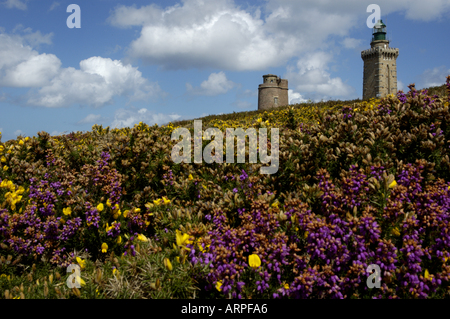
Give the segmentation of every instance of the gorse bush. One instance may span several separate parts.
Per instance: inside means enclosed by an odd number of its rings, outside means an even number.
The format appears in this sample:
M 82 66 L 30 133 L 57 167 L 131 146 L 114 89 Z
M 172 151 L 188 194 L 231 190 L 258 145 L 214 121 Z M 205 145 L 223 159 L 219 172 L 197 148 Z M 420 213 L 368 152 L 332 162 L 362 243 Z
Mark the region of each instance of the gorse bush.
M 173 163 L 170 152 L 177 142 L 170 135 L 176 127 L 187 127 L 193 134 L 193 121 L 174 123 L 161 127 L 140 123 L 132 128 L 112 129 L 94 125 L 91 132 L 79 132 L 53 137 L 42 131 L 35 138 L 22 137 L 0 144 L 0 290 L 4 298 L 428 298 L 449 297 L 450 263 L 450 158 L 450 76 L 446 85 L 448 96 L 428 95 L 427 90 L 418 91 L 410 84 L 409 92 L 367 101 L 335 101 L 302 104 L 261 112 L 202 118 L 203 131 L 209 128 L 280 128 L 279 171 L 272 175 L 260 175 L 262 163 L 241 163 Z M 368 265 L 377 264 L 381 271 L 381 289 L 367 288 Z M 78 275 L 65 272 L 70 265 L 77 265 L 81 271 Z M 81 284 L 80 288 L 67 287 L 68 277 Z M 209 141 L 203 140 L 203 148 Z

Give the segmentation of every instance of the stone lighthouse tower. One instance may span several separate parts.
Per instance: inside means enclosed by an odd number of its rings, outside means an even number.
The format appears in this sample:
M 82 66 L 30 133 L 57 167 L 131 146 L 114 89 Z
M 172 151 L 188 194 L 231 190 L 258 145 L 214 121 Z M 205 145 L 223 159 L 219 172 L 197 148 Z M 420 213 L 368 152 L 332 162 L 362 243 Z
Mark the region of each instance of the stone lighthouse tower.
M 258 110 L 267 110 L 276 107 L 281 106 L 285 106 L 289 104 L 288 95 L 288 82 L 286 79 L 282 79 L 272 74 L 263 75 L 263 84 L 260 84 L 258 90 Z
M 397 81 L 396 60 L 399 53 L 399 49 L 389 47 L 389 40 L 386 39 L 386 26 L 380 19 L 378 21 L 374 26 L 371 44 L 371 48 L 361 52 L 361 56 L 364 62 L 363 91 L 363 100 L 379 97 L 384 97 L 389 94 L 397 94 Z

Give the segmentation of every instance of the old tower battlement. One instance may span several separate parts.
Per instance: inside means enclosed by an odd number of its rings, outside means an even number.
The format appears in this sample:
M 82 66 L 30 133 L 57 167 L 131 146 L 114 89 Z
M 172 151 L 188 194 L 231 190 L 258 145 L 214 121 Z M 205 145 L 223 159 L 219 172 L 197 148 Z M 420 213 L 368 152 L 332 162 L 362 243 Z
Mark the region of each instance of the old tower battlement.
M 389 40 L 386 39 L 386 26 L 380 19 L 378 21 L 374 26 L 371 44 L 371 48 L 361 52 L 361 56 L 364 62 L 363 87 L 363 100 L 379 97 L 384 97 L 389 94 L 397 94 L 397 77 L 396 60 L 399 54 L 399 49 L 389 47 Z
M 288 95 L 288 82 L 286 79 L 282 79 L 275 75 L 271 74 L 266 74 L 268 75 L 263 75 L 263 84 L 260 84 L 258 90 L 258 110 L 268 110 L 280 106 L 284 106 L 289 104 Z

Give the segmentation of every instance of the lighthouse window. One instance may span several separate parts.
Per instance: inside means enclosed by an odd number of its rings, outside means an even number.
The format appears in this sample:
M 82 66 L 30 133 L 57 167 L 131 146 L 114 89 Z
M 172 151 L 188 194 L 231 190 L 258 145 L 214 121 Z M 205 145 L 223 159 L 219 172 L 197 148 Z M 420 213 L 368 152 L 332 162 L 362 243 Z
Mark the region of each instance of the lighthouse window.
M 278 104 L 278 97 L 274 97 L 274 104 Z
M 273 83 L 273 80 L 271 80 L 271 83 Z

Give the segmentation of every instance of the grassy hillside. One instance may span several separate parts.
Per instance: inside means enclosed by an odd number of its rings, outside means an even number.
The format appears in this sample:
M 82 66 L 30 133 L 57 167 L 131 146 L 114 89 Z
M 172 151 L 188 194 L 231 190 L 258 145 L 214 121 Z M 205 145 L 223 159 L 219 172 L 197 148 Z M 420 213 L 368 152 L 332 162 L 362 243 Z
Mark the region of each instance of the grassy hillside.
M 36 138 L 21 137 L 0 144 L 0 289 L 2 298 L 316 298 L 441 298 L 449 296 L 450 278 L 450 112 L 450 76 L 444 91 L 436 90 L 441 96 L 431 96 L 410 86 L 410 92 L 368 101 L 334 101 L 294 105 L 264 112 L 255 111 L 202 118 L 202 129 L 215 127 L 224 132 L 226 128 L 279 128 L 279 169 L 273 176 L 260 174 L 261 163 L 235 163 L 193 163 L 194 144 L 191 163 L 174 164 L 170 153 L 178 141 L 170 139 L 175 128 L 187 128 L 194 134 L 193 121 L 176 122 L 162 127 L 139 124 L 132 128 L 110 129 L 95 124 L 90 132 L 76 132 L 54 137 L 41 131 Z M 381 268 L 381 289 L 369 289 L 366 284 L 369 274 L 367 267 L 373 264 Z M 68 280 L 79 283 L 79 288 L 69 287 Z M 211 142 L 204 138 L 202 150 Z

